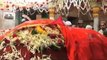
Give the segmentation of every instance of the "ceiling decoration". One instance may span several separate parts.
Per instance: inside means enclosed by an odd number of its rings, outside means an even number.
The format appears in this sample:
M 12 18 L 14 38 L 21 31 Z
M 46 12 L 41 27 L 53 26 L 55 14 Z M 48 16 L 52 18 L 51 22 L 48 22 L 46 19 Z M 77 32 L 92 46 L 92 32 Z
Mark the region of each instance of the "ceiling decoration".
M 48 2 L 49 4 L 50 0 L 0 0 L 0 9 L 3 10 L 7 10 L 5 9 L 12 11 L 16 9 L 14 8 L 21 7 L 34 7 L 32 8 L 36 10 L 37 9 L 41 12 L 45 11 L 48 12 Z
M 77 8 L 79 12 L 80 12 L 84 15 L 88 13 L 92 8 L 98 6 L 98 7 L 102 7 L 102 0 L 54 0 L 53 2 L 55 3 L 53 4 L 57 6 L 55 6 L 57 11 L 59 11 L 63 10 L 63 13 L 67 15 L 68 15 L 69 11 L 71 7 L 71 5 L 72 5 Z M 64 13 L 64 11 L 65 11 L 65 12 Z
M 56 10 L 56 12 L 64 12 L 62 13 L 68 15 L 69 11 L 71 7 L 71 5 L 72 5 L 77 8 L 79 12 L 80 12 L 84 15 L 88 13 L 86 12 L 89 12 L 92 8 L 97 6 L 100 7 L 101 7 L 101 9 L 105 12 L 103 13 L 107 12 L 107 0 L 0 0 L 0 8 L 4 9 L 3 8 L 5 9 L 6 8 L 8 7 L 10 10 L 14 8 L 13 7 L 19 6 L 20 7 L 29 7 L 33 6 L 35 10 L 36 9 L 39 9 L 42 13 L 44 10 L 48 12 L 48 10 L 47 9 L 51 7 L 52 8 L 53 6 Z M 12 8 L 9 8 L 10 7 Z
M 102 0 L 102 9 L 104 12 L 105 14 L 107 11 L 107 0 Z

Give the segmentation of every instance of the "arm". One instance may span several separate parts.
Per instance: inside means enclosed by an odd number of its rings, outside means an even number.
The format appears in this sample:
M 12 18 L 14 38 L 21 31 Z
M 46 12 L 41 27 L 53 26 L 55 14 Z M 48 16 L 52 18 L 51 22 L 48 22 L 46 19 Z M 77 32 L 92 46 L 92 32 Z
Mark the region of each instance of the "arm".
M 21 16 L 29 20 L 30 22 L 31 19 L 26 15 L 24 14 Z

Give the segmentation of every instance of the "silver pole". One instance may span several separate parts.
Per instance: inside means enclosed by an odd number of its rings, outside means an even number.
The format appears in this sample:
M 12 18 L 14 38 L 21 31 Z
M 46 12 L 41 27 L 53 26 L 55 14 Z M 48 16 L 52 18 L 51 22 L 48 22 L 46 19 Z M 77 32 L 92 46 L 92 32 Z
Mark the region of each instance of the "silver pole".
M 99 27 L 99 18 L 98 17 L 94 17 L 94 22 L 93 26 L 95 31 L 98 31 Z

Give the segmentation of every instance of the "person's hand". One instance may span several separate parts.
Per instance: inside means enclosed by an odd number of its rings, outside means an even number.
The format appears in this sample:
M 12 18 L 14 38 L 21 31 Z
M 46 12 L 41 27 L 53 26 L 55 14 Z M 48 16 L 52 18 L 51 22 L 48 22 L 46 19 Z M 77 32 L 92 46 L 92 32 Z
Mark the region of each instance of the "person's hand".
M 28 16 L 24 14 L 23 13 L 22 17 L 27 18 Z
M 27 15 L 23 14 L 22 17 L 27 18 L 25 19 L 31 20 Z

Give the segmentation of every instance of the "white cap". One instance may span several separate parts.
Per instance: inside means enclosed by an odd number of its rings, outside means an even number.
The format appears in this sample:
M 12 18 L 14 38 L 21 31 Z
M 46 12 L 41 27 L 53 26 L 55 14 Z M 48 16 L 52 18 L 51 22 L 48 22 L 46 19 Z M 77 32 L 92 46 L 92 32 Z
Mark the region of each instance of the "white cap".
M 86 29 L 92 29 L 92 26 L 90 25 L 86 25 Z
M 73 24 L 69 21 L 63 21 L 65 25 L 71 25 Z

